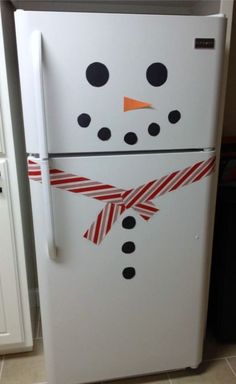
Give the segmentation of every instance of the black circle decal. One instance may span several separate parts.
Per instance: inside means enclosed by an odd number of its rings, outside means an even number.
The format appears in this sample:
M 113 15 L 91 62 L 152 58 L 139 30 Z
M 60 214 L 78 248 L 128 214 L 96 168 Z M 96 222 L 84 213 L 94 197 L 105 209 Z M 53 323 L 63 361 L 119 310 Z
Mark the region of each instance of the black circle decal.
M 170 112 L 168 116 L 169 122 L 173 124 L 177 123 L 180 119 L 181 118 L 181 114 L 178 110 L 174 110 Z
M 168 76 L 168 72 L 166 67 L 164 64 L 157 62 L 158 63 L 154 63 L 149 66 L 146 72 L 146 77 L 149 83 L 153 86 L 157 87 L 163 85 L 166 81 Z
M 86 77 L 88 81 L 92 86 L 96 87 L 100 87 L 106 84 L 109 78 L 109 72 L 106 66 L 102 63 L 98 62 L 94 62 L 87 67 L 86 73 Z
M 127 229 L 131 229 L 135 227 L 136 223 L 136 222 L 135 218 L 131 216 L 128 216 L 124 218 L 122 222 L 122 224 L 123 228 Z
M 105 141 L 109 140 L 111 136 L 111 132 L 109 128 L 104 128 L 106 127 L 102 128 L 98 131 L 98 134 L 97 134 L 100 140 Z
M 80 114 L 77 119 L 78 124 L 82 127 L 88 127 L 91 121 L 91 117 L 88 114 L 84 113 L 82 114 Z
M 129 242 L 125 242 L 122 246 L 122 252 L 128 254 L 133 253 L 135 250 L 135 244 L 131 241 L 127 241 Z
M 151 123 L 148 128 L 148 133 L 152 136 L 157 136 L 160 132 L 160 127 L 159 125 L 155 123 Z
M 136 134 L 132 132 L 128 132 L 124 137 L 124 140 L 127 144 L 132 145 L 136 144 L 138 140 L 137 136 Z
M 135 276 L 136 272 L 135 273 L 135 268 L 131 267 L 128 267 L 124 269 L 122 273 L 124 278 L 127 279 L 131 279 Z

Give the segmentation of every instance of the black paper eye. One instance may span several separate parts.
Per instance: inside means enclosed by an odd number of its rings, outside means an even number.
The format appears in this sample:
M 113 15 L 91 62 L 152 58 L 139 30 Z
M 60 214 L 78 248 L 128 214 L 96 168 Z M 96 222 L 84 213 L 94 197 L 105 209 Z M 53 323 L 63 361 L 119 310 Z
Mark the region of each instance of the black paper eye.
M 86 77 L 88 81 L 91 85 L 95 87 L 99 87 L 104 86 L 107 82 L 109 78 L 109 72 L 106 66 L 102 63 L 98 62 L 94 62 L 87 67 L 86 73 Z
M 153 86 L 157 87 L 163 85 L 166 81 L 168 76 L 168 72 L 166 67 L 164 64 L 160 63 L 152 63 L 148 68 L 146 72 L 146 77 L 149 83 Z

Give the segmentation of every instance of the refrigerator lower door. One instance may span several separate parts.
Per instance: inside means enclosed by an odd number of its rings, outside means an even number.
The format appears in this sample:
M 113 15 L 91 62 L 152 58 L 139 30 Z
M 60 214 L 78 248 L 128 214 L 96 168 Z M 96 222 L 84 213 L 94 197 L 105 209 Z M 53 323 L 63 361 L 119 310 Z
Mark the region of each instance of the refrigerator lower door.
M 49 384 L 71 384 L 98 381 L 175 369 L 198 365 L 201 360 L 206 311 L 215 190 L 214 152 L 203 152 L 152 154 L 52 158 L 50 162 L 57 259 L 52 261 L 47 255 L 45 241 L 42 190 L 37 164 L 30 163 L 31 190 L 36 241 L 43 328 Z

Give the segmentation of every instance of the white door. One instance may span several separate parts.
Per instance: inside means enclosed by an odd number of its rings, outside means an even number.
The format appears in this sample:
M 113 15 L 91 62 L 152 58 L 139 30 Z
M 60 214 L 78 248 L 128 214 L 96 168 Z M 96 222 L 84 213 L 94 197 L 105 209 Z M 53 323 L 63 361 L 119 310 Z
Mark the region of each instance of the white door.
M 1 352 L 1 347 L 7 345 L 9 348 L 11 344 L 23 343 L 23 334 L 22 319 L 20 309 L 20 295 L 17 277 L 17 272 L 15 248 L 14 232 L 8 184 L 6 160 L 0 160 L 0 242 L 0 350 Z
M 218 108 L 221 64 L 224 42 L 225 17 L 211 17 L 104 14 L 16 11 L 16 29 L 27 148 L 28 153 L 39 153 L 34 98 L 32 64 L 32 33 L 36 30 L 41 31 L 43 39 L 43 55 L 44 91 L 49 153 L 62 153 L 93 152 L 196 148 L 215 147 L 218 123 Z
M 175 154 L 152 154 L 113 156 L 94 156 L 71 158 L 51 158 L 51 177 L 58 260 L 50 260 L 47 255 L 44 230 L 42 190 L 39 166 L 32 161 L 29 165 L 29 172 L 35 229 L 41 305 L 49 379 L 50 384 L 69 384 L 98 381 L 114 378 L 148 373 L 197 365 L 201 359 L 203 334 L 205 321 L 212 225 L 212 203 L 214 199 L 214 152 L 202 152 Z

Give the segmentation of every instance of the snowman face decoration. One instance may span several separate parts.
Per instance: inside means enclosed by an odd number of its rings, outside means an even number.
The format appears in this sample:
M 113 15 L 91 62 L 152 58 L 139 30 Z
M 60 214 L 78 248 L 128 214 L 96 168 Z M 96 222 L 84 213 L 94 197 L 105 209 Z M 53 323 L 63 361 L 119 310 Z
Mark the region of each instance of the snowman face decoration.
M 88 83 L 91 87 L 105 87 L 108 83 L 110 79 L 110 75 L 108 67 L 103 62 L 94 62 L 89 64 L 86 70 L 85 76 Z M 158 88 L 164 85 L 168 79 L 168 70 L 164 63 L 158 62 L 153 62 L 146 68 L 145 81 L 152 87 Z M 147 100 L 138 100 L 132 97 L 123 95 L 123 112 L 136 111 L 142 109 L 154 109 L 155 107 Z M 97 138 L 102 141 L 108 141 L 112 139 L 112 132 L 111 128 L 105 127 L 99 127 L 97 133 Z M 82 112 L 77 119 L 78 125 L 82 128 L 88 128 L 92 120 L 92 116 L 87 112 Z M 147 128 L 147 134 L 155 138 L 161 134 L 161 129 L 160 124 L 156 121 L 151 121 Z M 134 146 L 138 141 L 138 133 L 133 131 L 127 131 L 123 138 L 124 142 L 129 146 Z M 171 110 L 166 118 L 170 124 L 176 124 L 181 118 L 181 114 L 179 110 Z

